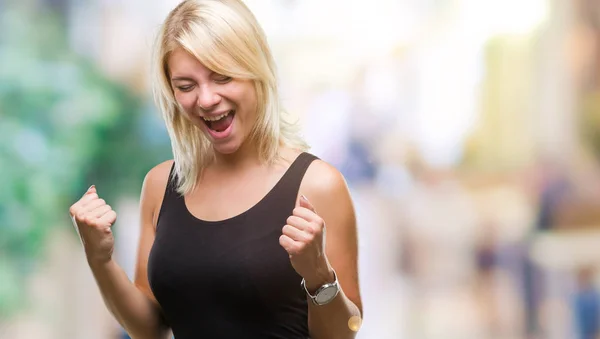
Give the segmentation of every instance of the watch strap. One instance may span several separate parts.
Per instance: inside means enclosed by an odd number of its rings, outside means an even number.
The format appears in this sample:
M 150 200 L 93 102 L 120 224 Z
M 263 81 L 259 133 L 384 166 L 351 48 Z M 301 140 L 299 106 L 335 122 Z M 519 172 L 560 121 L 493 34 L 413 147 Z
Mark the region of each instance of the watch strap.
M 315 305 L 319 305 L 320 306 L 325 305 L 331 302 L 336 297 L 340 290 L 336 272 L 332 269 L 334 277 L 334 282 L 325 284 L 320 287 L 315 291 L 314 295 L 311 294 L 306 287 L 306 283 L 304 278 L 302 279 L 301 284 L 306 294 L 311 300 Z M 332 286 L 336 288 L 336 292 L 334 296 L 329 299 L 328 301 L 323 303 L 319 303 L 317 300 L 319 293 L 327 288 L 332 287 Z

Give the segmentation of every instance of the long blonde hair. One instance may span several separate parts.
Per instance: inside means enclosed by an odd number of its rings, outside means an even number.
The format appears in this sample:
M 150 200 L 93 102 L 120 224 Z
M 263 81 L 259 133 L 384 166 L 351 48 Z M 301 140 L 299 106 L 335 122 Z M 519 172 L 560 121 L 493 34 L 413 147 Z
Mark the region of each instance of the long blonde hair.
M 251 140 L 256 141 L 261 159 L 267 162 L 273 162 L 279 155 L 280 147 L 289 147 L 305 151 L 309 147 L 300 136 L 296 123 L 286 120 L 286 114 L 281 106 L 278 91 L 275 64 L 264 33 L 253 14 L 241 0 L 185 0 L 169 13 L 158 34 L 154 49 L 152 67 L 153 92 L 156 103 L 160 109 L 171 139 L 177 177 L 177 191 L 181 194 L 189 193 L 196 186 L 198 175 L 214 158 L 214 151 L 209 140 L 198 127 L 194 125 L 182 114 L 183 110 L 175 99 L 170 80 L 168 61 L 171 52 L 180 47 L 195 57 L 206 67 L 217 73 L 235 78 L 253 80 L 257 98 L 257 120 L 254 125 L 250 136 Z

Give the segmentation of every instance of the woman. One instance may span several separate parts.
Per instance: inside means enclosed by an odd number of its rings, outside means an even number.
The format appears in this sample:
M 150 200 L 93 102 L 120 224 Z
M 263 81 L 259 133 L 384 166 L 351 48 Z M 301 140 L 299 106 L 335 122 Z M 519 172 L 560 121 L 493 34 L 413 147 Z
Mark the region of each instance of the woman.
M 117 215 L 92 186 L 70 210 L 84 244 L 87 259 L 109 310 L 133 338 L 165 338 L 171 329 L 177 339 L 196 338 L 353 338 L 362 312 L 357 273 L 357 240 L 354 210 L 344 179 L 335 168 L 305 152 L 305 143 L 297 136 L 294 125 L 285 120 L 279 103 L 274 64 L 264 33 L 247 7 L 240 0 L 185 0 L 169 14 L 159 34 L 154 55 L 154 82 L 155 94 L 172 141 L 174 158 L 151 169 L 144 180 L 141 197 L 141 231 L 135 280 L 132 284 L 111 257 L 114 243 L 111 228 Z

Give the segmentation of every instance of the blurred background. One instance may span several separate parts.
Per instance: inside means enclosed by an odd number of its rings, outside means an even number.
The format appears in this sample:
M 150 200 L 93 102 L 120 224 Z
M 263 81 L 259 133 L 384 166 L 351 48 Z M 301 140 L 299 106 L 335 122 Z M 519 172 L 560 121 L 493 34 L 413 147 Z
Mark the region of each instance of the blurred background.
M 365 318 L 358 338 L 465 339 L 599 338 L 600 319 L 598 265 L 600 261 L 600 6 L 599 0 L 246 0 L 266 31 L 277 62 L 285 107 L 301 119 L 313 153 L 335 165 L 347 177 L 359 218 L 360 272 Z M 138 198 L 143 176 L 152 166 L 171 157 L 170 142 L 150 95 L 148 74 L 150 49 L 159 25 L 178 0 L 0 0 L 0 338 L 31 339 L 61 338 L 112 339 L 127 337 L 105 309 L 68 216 L 68 208 L 92 183 L 120 215 L 115 227 L 118 261 L 132 277 L 137 241 Z

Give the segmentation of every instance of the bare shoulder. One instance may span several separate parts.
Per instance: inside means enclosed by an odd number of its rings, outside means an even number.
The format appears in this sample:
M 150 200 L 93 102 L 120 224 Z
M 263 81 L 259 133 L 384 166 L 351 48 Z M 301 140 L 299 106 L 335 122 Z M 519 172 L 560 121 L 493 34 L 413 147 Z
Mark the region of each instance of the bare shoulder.
M 148 186 L 164 186 L 166 189 L 166 185 L 174 160 L 167 160 L 155 166 L 148 171 L 144 180 L 144 184 Z
M 305 174 L 301 184 L 299 194 L 305 195 L 315 208 L 318 214 L 327 222 L 338 225 L 333 227 L 340 227 L 344 229 L 347 227 L 353 228 L 355 224 L 355 213 L 353 203 L 348 186 L 344 177 L 340 171 L 330 164 L 322 160 L 317 159 L 310 164 Z
M 158 305 L 149 285 L 147 269 L 149 254 L 153 244 L 155 235 L 156 223 L 164 195 L 173 161 L 169 160 L 161 163 L 150 169 L 144 178 L 140 200 L 140 219 L 141 227 L 134 282 L 136 286 L 141 290 L 156 304 Z
M 152 217 L 153 225 L 155 225 L 157 214 L 162 202 L 167 185 L 170 172 L 173 164 L 173 160 L 167 160 L 157 165 L 151 169 L 149 171 L 145 176 L 142 188 L 141 199 L 142 208 L 146 210 L 147 213 L 152 213 Z
M 306 172 L 303 180 L 300 189 L 309 199 L 313 198 L 313 200 L 326 200 L 340 198 L 345 198 L 349 197 L 348 187 L 344 177 L 340 171 L 330 164 L 322 160 L 318 159 L 311 163 Z

